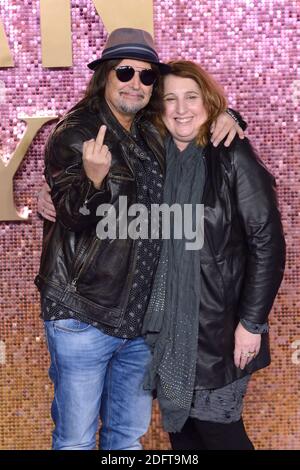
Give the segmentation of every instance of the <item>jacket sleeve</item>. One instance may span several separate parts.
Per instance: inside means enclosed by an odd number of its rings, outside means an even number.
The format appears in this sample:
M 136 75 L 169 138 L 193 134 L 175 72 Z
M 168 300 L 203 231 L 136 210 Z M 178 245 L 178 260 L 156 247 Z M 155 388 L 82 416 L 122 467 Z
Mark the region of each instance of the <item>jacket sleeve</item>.
M 51 195 L 56 211 L 57 220 L 67 229 L 73 231 L 81 231 L 91 225 L 95 225 L 99 219 L 96 215 L 96 209 L 102 203 L 108 203 L 110 200 L 110 192 L 108 187 L 106 177 L 99 191 L 95 188 L 91 180 L 89 180 L 85 173 L 82 162 L 82 150 L 83 142 L 89 139 L 80 130 L 73 128 L 67 128 L 62 126 L 56 128 L 50 136 L 46 145 L 45 160 L 45 177 L 51 189 Z
M 282 224 L 277 202 L 275 179 L 257 156 L 248 139 L 235 139 L 233 147 L 233 162 L 235 169 L 235 189 L 238 212 L 246 236 L 247 250 L 247 261 L 245 277 L 240 299 L 239 310 L 240 317 L 252 322 L 261 324 L 266 322 L 282 280 L 285 263 L 285 243 Z

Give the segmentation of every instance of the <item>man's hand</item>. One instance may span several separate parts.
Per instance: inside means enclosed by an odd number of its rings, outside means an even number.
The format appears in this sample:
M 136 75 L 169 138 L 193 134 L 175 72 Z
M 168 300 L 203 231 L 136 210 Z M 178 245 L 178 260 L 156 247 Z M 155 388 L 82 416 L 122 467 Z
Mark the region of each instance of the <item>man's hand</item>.
M 99 189 L 105 177 L 108 173 L 111 165 L 111 154 L 107 146 L 108 145 L 103 145 L 105 133 L 106 133 L 106 126 L 102 125 L 99 130 L 96 140 L 94 139 L 84 142 L 83 147 L 83 165 L 85 172 L 87 176 L 93 183 L 96 189 Z
M 239 323 L 235 331 L 235 343 L 234 358 L 234 362 L 236 366 L 242 369 L 259 353 L 261 342 L 261 334 L 254 334 L 249 332 Z
M 227 148 L 230 144 L 236 135 L 237 133 L 242 140 L 244 137 L 244 132 L 234 119 L 225 112 L 223 112 L 214 122 L 211 127 L 212 136 L 211 137 L 211 141 L 215 147 L 218 146 L 221 141 L 227 136 L 227 138 L 224 144 Z
M 44 218 L 52 222 L 55 222 L 56 218 L 56 213 L 55 208 L 52 201 L 50 193 L 50 189 L 49 185 L 45 182 L 42 187 L 38 194 L 37 201 L 37 210 L 40 215 Z

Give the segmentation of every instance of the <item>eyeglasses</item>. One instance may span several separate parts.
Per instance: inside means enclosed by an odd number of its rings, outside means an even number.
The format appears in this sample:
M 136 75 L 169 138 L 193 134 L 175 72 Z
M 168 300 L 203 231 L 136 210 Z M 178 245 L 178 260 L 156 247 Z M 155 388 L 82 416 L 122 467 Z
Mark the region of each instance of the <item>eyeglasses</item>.
M 151 69 L 136 70 L 131 66 L 120 66 L 113 69 L 116 71 L 116 75 L 119 81 L 123 82 L 127 82 L 131 80 L 134 76 L 135 72 L 139 73 L 141 83 L 146 86 L 150 86 L 154 84 L 157 78 L 156 72 Z

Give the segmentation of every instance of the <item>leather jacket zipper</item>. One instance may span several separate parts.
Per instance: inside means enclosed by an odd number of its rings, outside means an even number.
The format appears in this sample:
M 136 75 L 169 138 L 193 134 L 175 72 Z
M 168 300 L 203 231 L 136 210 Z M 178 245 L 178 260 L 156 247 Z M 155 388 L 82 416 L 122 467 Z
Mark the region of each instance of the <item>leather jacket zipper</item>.
M 75 260 L 71 277 L 73 278 L 77 270 L 77 267 L 80 266 L 82 258 L 83 259 L 84 259 L 84 255 L 88 250 L 86 246 L 86 242 L 89 240 L 89 236 L 85 235 L 84 235 L 79 242 L 76 252 L 76 256 Z
M 77 266 L 80 265 L 80 262 L 84 254 L 84 247 L 89 238 L 89 236 L 84 235 L 79 242 L 79 244 L 77 250 L 78 254 L 76 259 L 75 260 L 73 272 L 76 273 Z M 90 180 L 88 186 L 88 188 L 85 197 L 84 205 L 86 205 L 88 201 L 87 197 L 89 193 L 91 186 L 92 182 Z
M 96 238 L 93 242 L 93 243 L 85 260 L 82 266 L 71 282 L 72 290 L 77 290 L 77 284 L 80 277 L 83 273 L 87 267 L 90 261 L 99 245 L 101 241 L 100 239 Z

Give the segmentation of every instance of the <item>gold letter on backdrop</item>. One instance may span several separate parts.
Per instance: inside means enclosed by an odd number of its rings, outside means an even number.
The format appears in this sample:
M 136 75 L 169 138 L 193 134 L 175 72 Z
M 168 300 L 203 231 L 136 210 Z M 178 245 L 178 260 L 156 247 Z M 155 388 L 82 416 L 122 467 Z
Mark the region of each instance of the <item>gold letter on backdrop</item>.
M 143 29 L 149 32 L 153 35 L 153 0 L 93 0 L 94 5 L 108 32 L 121 27 L 130 27 Z
M 72 66 L 72 51 L 71 28 L 71 21 L 70 0 L 40 0 L 41 30 L 42 54 L 42 63 L 43 67 L 68 67 Z
M 69 67 L 73 65 L 72 58 L 71 19 L 71 0 L 40 0 L 40 13 L 42 56 L 42 63 L 43 67 Z M 108 32 L 120 27 L 132 27 L 144 29 L 153 35 L 153 0 L 93 0 L 94 5 Z M 14 64 L 2 23 L 0 22 L 0 67 L 12 67 Z
M 1 20 L 0 21 L 0 67 L 13 67 L 14 65 L 13 59 L 9 47 L 6 35 Z
M 6 166 L 0 157 L 0 221 L 12 221 L 23 220 L 27 218 L 18 214 L 15 207 L 13 195 L 13 178 L 21 163 L 29 147 L 40 128 L 47 122 L 58 117 L 56 116 L 50 116 L 46 117 L 24 117 L 23 120 L 28 124 L 25 133 Z

